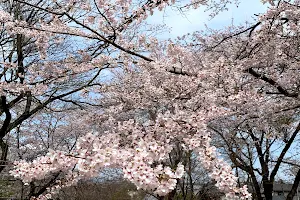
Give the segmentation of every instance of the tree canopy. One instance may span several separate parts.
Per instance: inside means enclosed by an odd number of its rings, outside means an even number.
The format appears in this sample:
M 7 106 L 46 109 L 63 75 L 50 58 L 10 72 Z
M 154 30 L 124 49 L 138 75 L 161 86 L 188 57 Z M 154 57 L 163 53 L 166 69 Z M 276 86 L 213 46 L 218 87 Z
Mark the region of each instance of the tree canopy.
M 104 168 L 121 168 L 125 177 L 138 188 L 146 191 L 159 199 L 174 199 L 177 190 L 188 175 L 192 178 L 190 158 L 197 159 L 220 191 L 224 193 L 227 199 L 251 199 L 247 180 L 254 189 L 253 198 L 271 200 L 274 183 L 278 174 L 285 169 L 296 166 L 296 173 L 292 177 L 293 187 L 286 199 L 292 199 L 299 185 L 300 175 L 297 155 L 298 133 L 300 129 L 298 111 L 299 107 L 299 44 L 298 39 L 300 2 L 295 0 L 261 1 L 268 4 L 267 12 L 256 15 L 256 20 L 251 24 L 229 27 L 223 30 L 200 30 L 175 39 L 163 40 L 154 34 L 164 27 L 147 25 L 147 17 L 170 6 L 184 11 L 205 6 L 211 10 L 213 16 L 226 9 L 229 4 L 238 2 L 227 0 L 196 0 L 188 1 L 150 0 L 142 1 L 120 0 L 115 1 L 99 0 L 84 1 L 80 0 L 14 0 L 0 2 L 1 39 L 0 43 L 2 55 L 0 66 L 0 110 L 2 125 L 0 131 L 1 161 L 1 172 L 8 161 L 9 150 L 15 150 L 12 154 L 15 167 L 9 173 L 34 188 L 34 182 L 48 178 L 49 182 L 39 191 L 32 189 L 29 196 L 35 199 L 51 199 L 62 188 L 76 184 L 81 180 L 97 177 Z M 232 168 L 247 175 L 248 180 L 238 176 Z

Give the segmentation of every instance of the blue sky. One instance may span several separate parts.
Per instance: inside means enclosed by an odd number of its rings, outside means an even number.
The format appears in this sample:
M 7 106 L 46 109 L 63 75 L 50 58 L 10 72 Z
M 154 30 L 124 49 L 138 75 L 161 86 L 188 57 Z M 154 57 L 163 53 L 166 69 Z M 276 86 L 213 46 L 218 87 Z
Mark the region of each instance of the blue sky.
M 172 29 L 168 35 L 168 33 L 164 34 L 163 38 L 173 38 L 189 33 L 199 30 L 203 30 L 205 28 L 205 24 L 207 24 L 209 28 L 218 29 L 231 25 L 232 21 L 236 26 L 246 21 L 252 21 L 255 14 L 261 13 L 265 11 L 268 5 L 264 5 L 258 0 L 242 0 L 238 7 L 235 5 L 229 5 L 229 10 L 221 13 L 212 19 L 210 19 L 209 15 L 209 11 L 205 12 L 205 7 L 196 10 L 192 10 L 186 13 L 185 12 L 186 16 L 182 16 L 178 11 L 173 10 L 169 8 L 164 11 L 159 12 L 155 12 L 153 16 L 149 17 L 148 21 L 152 24 L 159 24 L 164 23 Z

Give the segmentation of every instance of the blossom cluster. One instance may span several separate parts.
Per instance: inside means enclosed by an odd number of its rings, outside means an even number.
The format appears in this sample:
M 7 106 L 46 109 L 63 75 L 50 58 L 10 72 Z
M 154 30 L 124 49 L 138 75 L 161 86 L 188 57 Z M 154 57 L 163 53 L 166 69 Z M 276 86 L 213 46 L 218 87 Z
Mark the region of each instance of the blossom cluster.
M 175 189 L 177 182 L 184 174 L 184 166 L 179 162 L 175 168 L 166 165 L 169 154 L 178 142 L 180 145 L 199 153 L 199 158 L 205 168 L 211 172 L 211 177 L 215 179 L 220 190 L 225 192 L 232 196 L 238 195 L 241 199 L 246 199 L 250 197 L 245 188 L 240 189 L 236 187 L 236 178 L 233 174 L 231 168 L 223 161 L 218 159 L 215 148 L 209 145 L 210 136 L 207 131 L 200 128 L 205 126 L 203 121 L 200 116 L 191 115 L 180 110 L 176 113 L 172 114 L 159 115 L 155 124 L 145 125 L 140 125 L 131 120 L 120 123 L 113 133 L 108 133 L 101 135 L 90 133 L 78 139 L 75 150 L 69 153 L 64 153 L 60 151 L 50 151 L 46 156 L 38 158 L 31 163 L 23 161 L 18 162 L 15 170 L 11 171 L 11 174 L 22 179 L 25 182 L 29 182 L 35 179 L 41 179 L 49 173 L 54 173 L 59 171 L 68 174 L 74 174 L 72 181 L 97 176 L 101 170 L 107 167 L 113 167 L 122 168 L 124 173 L 124 177 L 136 185 L 138 188 L 150 191 L 160 196 L 164 196 Z M 60 182 L 60 187 L 66 186 Z

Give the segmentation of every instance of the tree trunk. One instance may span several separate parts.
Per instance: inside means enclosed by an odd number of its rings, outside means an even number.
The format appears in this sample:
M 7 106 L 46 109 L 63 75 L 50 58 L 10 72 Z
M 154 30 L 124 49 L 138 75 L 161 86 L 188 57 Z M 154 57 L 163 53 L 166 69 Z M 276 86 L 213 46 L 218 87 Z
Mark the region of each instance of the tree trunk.
M 271 181 L 267 180 L 263 180 L 263 184 L 265 199 L 268 200 L 272 200 L 273 184 Z
M 173 191 L 168 194 L 167 199 L 168 200 L 173 200 L 176 194 L 176 189 L 173 190 Z
M 250 172 L 250 174 L 252 181 L 253 186 L 255 190 L 256 199 L 259 200 L 263 200 L 263 198 L 261 194 L 261 189 L 258 182 L 257 181 L 255 174 L 254 173 L 252 169 Z
M 3 171 L 7 163 L 6 162 L 7 160 L 8 146 L 3 140 L 4 139 L 0 139 L 1 154 L 0 167 L 0 174 Z
M 295 195 L 297 191 L 299 185 L 300 179 L 300 169 L 299 169 L 296 176 L 291 190 L 288 195 L 286 200 L 293 200 L 293 198 Z

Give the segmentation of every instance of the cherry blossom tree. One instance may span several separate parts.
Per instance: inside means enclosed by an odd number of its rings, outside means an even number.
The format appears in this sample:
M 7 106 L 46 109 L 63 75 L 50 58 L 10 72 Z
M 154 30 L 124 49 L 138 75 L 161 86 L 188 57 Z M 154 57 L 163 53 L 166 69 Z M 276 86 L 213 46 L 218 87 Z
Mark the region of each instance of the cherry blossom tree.
M 298 1 L 271 1 L 271 7 L 264 15 L 260 15 L 256 24 L 248 27 L 232 27 L 227 30 L 208 35 L 197 33 L 172 41 L 160 41 L 154 37 L 150 37 L 144 27 L 147 16 L 172 4 L 176 5 L 174 1 L 144 1 L 140 2 L 124 1 L 56 1 L 52 4 L 14 0 L 14 2 L 48 14 L 50 18 L 44 18 L 36 24 L 31 24 L 21 19 L 14 19 L 9 13 L 1 11 L 0 18 L 8 34 L 15 34 L 34 39 L 34 45 L 39 51 L 41 62 L 30 66 L 26 72 L 15 73 L 16 79 L 12 82 L 2 81 L 2 110 L 5 117 L 1 131 L 2 138 L 30 117 L 46 108 L 63 110 L 62 106 L 49 107 L 60 100 L 79 107 L 97 102 L 104 107 L 94 112 L 91 120 L 98 128 L 91 130 L 78 139 L 74 147 L 68 151 L 64 149 L 49 149 L 48 153 L 31 161 L 22 160 L 15 163 L 17 167 L 10 173 L 28 183 L 42 179 L 48 175 L 60 174 L 55 183 L 42 195 L 36 199 L 47 199 L 64 187 L 75 184 L 80 180 L 97 176 L 106 167 L 122 168 L 125 177 L 139 188 L 149 192 L 161 199 L 173 199 L 175 189 L 185 173 L 184 160 L 169 158 L 175 154 L 178 147 L 184 152 L 193 152 L 228 199 L 246 199 L 251 198 L 246 186 L 238 188 L 237 179 L 230 165 L 219 157 L 211 142 L 211 130 L 207 126 L 211 121 L 227 117 L 236 120 L 254 118 L 264 119 L 268 128 L 269 120 L 276 112 L 283 112 L 295 109 L 298 103 L 297 48 L 297 27 Z M 58 58 L 47 57 L 49 45 L 64 39 L 65 35 L 81 39 L 86 44 L 76 53 Z M 193 1 L 185 5 L 177 5 L 184 8 L 192 7 L 196 8 L 202 4 L 208 4 L 217 10 L 224 8 L 229 1 Z M 79 92 L 101 95 L 96 101 L 76 98 Z M 106 82 L 100 81 L 100 75 L 109 67 L 112 78 Z M 14 105 L 20 107 L 22 111 L 20 115 L 13 109 Z M 266 179 L 262 182 L 267 189 L 271 180 Z M 12 63 L 4 62 L 5 66 L 15 67 Z M 2 76 L 14 76 L 8 72 Z
M 199 32 L 194 36 L 199 39 L 199 43 L 193 45 L 217 57 L 222 57 L 223 61 L 222 69 L 228 67 L 227 75 L 219 77 L 218 84 L 229 88 L 225 89 L 230 93 L 237 93 L 242 96 L 240 104 L 228 104 L 228 101 L 221 103 L 238 111 L 229 117 L 218 118 L 211 128 L 222 138 L 225 149 L 234 165 L 249 175 L 255 188 L 257 199 L 262 199 L 260 181 L 266 199 L 272 199 L 273 186 L 275 179 L 287 166 L 297 165 L 299 122 L 298 116 L 299 100 L 299 90 L 298 61 L 298 47 L 299 43 L 298 36 L 298 23 L 299 1 L 273 1 L 269 10 L 262 15 L 258 16 L 257 23 L 243 27 L 231 27 L 225 32 L 215 32 L 211 38 Z M 295 173 L 292 178 L 293 187 L 286 199 L 292 199 L 299 184 L 299 173 Z M 256 96 L 243 95 L 256 89 Z M 233 81 L 232 86 L 228 87 L 228 81 Z M 227 78 L 234 75 L 238 78 Z M 237 73 L 236 69 L 243 73 Z
M 14 130 L 7 138 L 7 143 L 10 147 L 9 149 L 8 158 L 11 162 L 7 162 L 9 167 L 13 161 L 24 160 L 31 161 L 40 156 L 44 156 L 50 149 L 55 150 L 59 150 L 67 152 L 71 151 L 75 146 L 77 139 L 91 128 L 90 124 L 86 123 L 88 115 L 86 111 L 77 109 L 63 112 L 50 112 L 46 110 L 28 119 Z M 61 174 L 57 173 L 56 174 L 44 177 L 44 179 L 30 182 L 27 186 L 16 180 L 14 184 L 15 185 L 14 190 L 10 189 L 16 198 L 29 199 L 32 197 L 38 196 L 44 192 L 46 188 L 53 185 L 59 176 Z M 12 169 L 8 167 L 1 174 L 5 174 L 6 171 Z
M 207 99 L 203 95 L 214 98 L 211 94 L 211 88 L 199 87 L 200 82 L 206 78 L 206 73 L 201 76 L 201 69 L 196 65 L 198 61 L 189 50 L 176 44 L 160 43 L 153 37 L 149 40 L 144 37 L 139 37 L 140 45 L 150 48 L 151 52 L 148 57 L 127 50 L 120 53 L 126 64 L 123 72 L 117 71 L 117 77 L 121 78 L 103 87 L 101 91 L 104 97 L 104 102 L 108 99 L 116 103 L 103 111 L 102 118 L 107 117 L 101 125 L 109 127 L 104 133 L 98 134 L 92 132 L 83 137 L 79 138 L 74 151 L 66 153 L 61 151 L 50 151 L 46 156 L 38 158 L 31 163 L 23 161 L 18 162 L 17 169 L 12 172 L 16 177 L 20 177 L 26 182 L 30 182 L 34 179 L 41 179 L 47 174 L 63 171 L 66 178 L 62 181 L 58 181 L 56 186 L 49 188 L 50 193 L 38 198 L 49 198 L 51 193 L 55 193 L 59 188 L 71 185 L 83 178 L 90 178 L 96 176 L 103 167 L 118 167 L 123 168 L 124 176 L 139 188 L 149 191 L 161 199 L 165 196 L 169 199 L 173 198 L 173 192 L 179 179 L 183 177 L 184 167 L 180 160 L 176 161 L 173 170 L 168 164 L 166 160 L 176 145 L 182 146 L 185 151 L 193 150 L 199 157 L 206 169 L 211 172 L 211 177 L 217 181 L 217 186 L 230 198 L 238 198 L 245 199 L 250 197 L 246 187 L 236 188 L 236 178 L 233 174 L 231 167 L 223 161 L 219 159 L 215 153 L 215 148 L 210 146 L 210 136 L 205 124 L 209 119 L 219 115 L 223 115 L 226 111 L 219 110 L 214 106 L 215 102 Z M 123 112 L 125 114 L 130 110 L 145 112 L 142 116 L 124 121 L 117 120 L 115 116 L 121 117 Z M 190 66 L 189 71 L 185 72 L 180 66 Z M 133 55 L 140 58 L 132 60 L 127 57 Z M 185 96 L 194 95 L 190 100 L 185 99 Z M 166 78 L 170 81 L 163 82 Z M 178 67 L 180 72 L 176 72 Z M 199 103 L 200 98 L 203 102 Z M 186 84 L 189 80 L 190 84 Z
M 75 92 L 81 89 L 78 87 L 83 87 L 78 84 L 77 88 L 70 88 L 71 90 L 64 93 L 65 89 L 62 85 L 67 82 L 60 80 L 60 87 L 57 80 L 67 76 L 55 75 L 55 70 L 51 71 L 42 69 L 36 70 L 40 67 L 49 65 L 52 61 L 58 64 L 62 59 L 57 58 L 66 56 L 63 55 L 74 50 L 70 49 L 64 51 L 63 45 L 68 43 L 58 44 L 60 37 L 52 37 L 56 42 L 48 43 L 47 52 L 51 59 L 41 61 L 39 57 L 39 47 L 34 44 L 38 43 L 36 38 L 16 32 L 12 32 L 9 27 L 9 22 L 2 21 L 1 26 L 1 47 L 2 51 L 1 64 L 1 96 L 2 94 L 1 115 L 3 116 L 0 141 L 1 145 L 1 165 L 0 170 L 2 171 L 6 163 L 8 148 L 5 136 L 19 126 L 22 122 L 35 114 L 57 99 L 54 98 L 55 94 L 60 92 L 60 98 Z M 1 17 L 10 16 L 11 20 L 23 21 L 35 27 L 39 22 L 42 19 L 51 21 L 49 14 L 43 11 L 32 8 L 15 1 L 2 1 L 0 7 L 8 12 L 2 12 Z M 49 6 L 47 2 L 37 1 L 31 1 L 37 5 L 42 5 Z M 39 71 L 44 72 L 41 77 Z M 33 71 L 37 74 L 33 77 Z
M 250 184 L 255 192 L 255 199 L 263 199 L 263 196 L 267 197 L 272 196 L 273 186 L 278 180 L 285 180 L 297 186 L 299 180 L 296 175 L 290 173 L 290 168 L 297 166 L 299 150 L 297 146 L 299 145 L 298 127 L 294 128 L 293 122 L 288 129 L 282 128 L 287 125 L 277 121 L 276 121 L 274 125 L 267 128 L 261 129 L 261 126 L 257 126 L 258 123 L 256 119 L 248 119 L 244 122 L 238 121 L 232 123 L 232 127 L 228 126 L 225 128 L 216 124 L 212 124 L 211 127 L 220 137 L 220 146 L 228 156 L 231 161 L 236 167 L 240 174 L 245 173 L 248 177 Z M 288 197 L 292 199 L 295 194 L 294 191 L 290 191 Z M 275 131 L 279 131 L 282 135 L 272 135 Z M 260 189 L 262 184 L 263 190 Z

